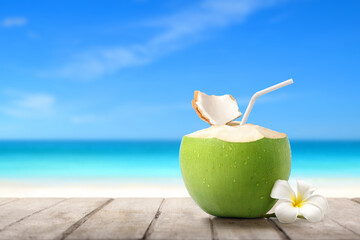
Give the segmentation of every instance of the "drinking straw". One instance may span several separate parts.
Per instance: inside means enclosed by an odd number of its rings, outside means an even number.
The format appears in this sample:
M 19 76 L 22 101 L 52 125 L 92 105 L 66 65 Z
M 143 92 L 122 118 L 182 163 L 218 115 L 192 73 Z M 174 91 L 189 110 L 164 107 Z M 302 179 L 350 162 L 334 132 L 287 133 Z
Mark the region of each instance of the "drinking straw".
M 272 86 L 257 92 L 253 95 L 250 101 L 243 117 L 240 125 L 245 125 L 250 113 L 257 98 L 263 95 L 278 89 L 286 86 L 293 83 L 293 79 L 288 79 L 290 80 L 287 80 Z

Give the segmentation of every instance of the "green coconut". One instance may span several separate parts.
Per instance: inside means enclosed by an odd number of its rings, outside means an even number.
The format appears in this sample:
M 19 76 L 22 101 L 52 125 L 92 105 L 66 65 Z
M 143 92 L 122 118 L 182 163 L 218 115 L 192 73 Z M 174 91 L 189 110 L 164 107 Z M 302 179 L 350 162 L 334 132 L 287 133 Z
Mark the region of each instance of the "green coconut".
M 189 193 L 196 203 L 206 212 L 212 215 L 220 217 L 254 218 L 265 215 L 277 201 L 269 196 L 276 179 L 288 180 L 291 168 L 291 154 L 289 142 L 286 134 L 273 131 L 256 125 L 248 124 L 240 126 L 240 122 L 232 122 L 225 125 L 218 125 L 184 136 L 180 148 L 180 166 L 185 185 Z

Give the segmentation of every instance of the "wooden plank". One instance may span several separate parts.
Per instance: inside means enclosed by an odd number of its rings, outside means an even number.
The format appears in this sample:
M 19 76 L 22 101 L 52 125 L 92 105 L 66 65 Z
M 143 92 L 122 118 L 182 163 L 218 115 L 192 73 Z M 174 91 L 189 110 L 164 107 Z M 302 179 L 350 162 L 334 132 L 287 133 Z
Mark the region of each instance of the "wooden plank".
M 151 222 L 154 218 L 163 200 L 160 198 L 137 198 L 133 199 L 126 198 L 122 199 L 117 199 L 106 206 L 94 215 L 71 234 L 66 239 L 118 239 L 142 239 Z
M 340 240 L 345 239 L 360 239 L 357 235 L 336 223 L 326 216 L 322 222 L 315 223 L 311 223 L 304 219 L 297 219 L 295 223 L 289 224 L 283 224 L 277 221 L 278 220 L 273 220 L 284 233 L 291 239 L 336 239 Z
M 17 198 L 0 198 L 0 206 L 5 204 L 9 204 L 7 203 L 17 200 Z
M 331 218 L 334 221 L 355 233 L 360 237 L 360 204 L 350 200 L 351 199 L 339 198 L 335 198 L 331 199 L 328 199 L 329 207 L 329 211 L 327 215 L 327 217 Z
M 158 218 L 154 220 L 154 221 L 145 237 L 149 239 L 212 239 L 212 232 L 211 228 L 209 215 L 199 208 L 192 199 L 188 198 L 171 198 L 165 200 L 160 210 L 160 214 Z
M 13 201 L 0 207 L 0 231 L 11 225 L 28 217 L 35 213 L 52 206 L 58 203 L 63 200 L 58 198 L 46 199 L 24 198 L 26 199 L 20 199 L 16 201 Z
M 266 239 L 264 240 L 273 239 L 283 239 L 283 235 L 277 228 L 274 223 L 268 220 L 264 219 L 243 219 L 225 218 L 221 218 L 213 217 L 212 220 L 214 229 L 214 233 L 215 239 L 229 239 L 233 240 L 238 239 Z
M 277 219 L 271 219 L 284 233 L 289 239 L 335 239 L 339 240 L 346 239 L 360 239 L 357 235 L 336 223 L 326 216 L 322 222 L 315 223 L 311 223 L 304 219 L 297 219 L 295 223 L 287 224 L 280 223 Z
M 352 210 L 356 203 L 348 203 L 348 202 L 352 200 L 345 199 L 347 203 L 344 204 L 341 204 L 341 199 L 333 198 L 328 198 L 329 206 L 329 211 L 325 218 L 323 222 L 317 223 L 310 223 L 306 220 L 302 219 L 297 219 L 296 223 L 290 224 L 282 224 L 278 222 L 275 218 L 271 218 L 277 225 L 286 234 L 292 239 L 303 239 L 307 238 L 318 239 L 360 239 L 360 238 L 356 231 L 351 230 L 354 228 L 358 229 L 360 225 L 359 222 L 359 217 L 352 216 Z M 349 229 L 339 224 L 344 219 L 348 219 L 344 222 L 348 225 Z M 269 212 L 269 213 L 274 212 L 275 207 L 279 204 L 280 200 Z M 347 213 L 343 213 L 344 210 Z M 353 219 L 354 221 L 350 220 Z
M 95 211 L 111 200 L 109 199 L 100 198 L 98 199 L 76 198 L 66 200 L 52 207 L 31 216 L 11 226 L 0 232 L 0 239 L 62 239 L 70 232 L 76 228 L 81 222 L 85 218 L 94 211 Z

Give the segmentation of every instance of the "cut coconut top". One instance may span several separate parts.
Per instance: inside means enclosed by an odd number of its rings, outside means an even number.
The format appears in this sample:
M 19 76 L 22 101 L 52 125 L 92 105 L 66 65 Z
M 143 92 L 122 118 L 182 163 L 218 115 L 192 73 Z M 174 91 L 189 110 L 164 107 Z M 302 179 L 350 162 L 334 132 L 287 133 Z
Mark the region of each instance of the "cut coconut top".
M 235 121 L 226 125 L 214 126 L 186 135 L 187 137 L 198 138 L 217 138 L 217 139 L 229 142 L 250 142 L 259 140 L 263 138 L 277 139 L 284 138 L 287 136 L 285 133 L 281 133 L 259 126 L 251 124 L 248 124 L 241 126 L 239 121 Z
M 192 102 L 193 107 L 201 119 L 207 122 L 212 125 L 223 125 L 230 122 L 235 119 L 241 116 L 243 114 L 239 110 L 236 100 L 230 95 L 215 96 L 215 95 L 210 96 L 204 93 L 199 91 L 194 91 L 194 98 Z

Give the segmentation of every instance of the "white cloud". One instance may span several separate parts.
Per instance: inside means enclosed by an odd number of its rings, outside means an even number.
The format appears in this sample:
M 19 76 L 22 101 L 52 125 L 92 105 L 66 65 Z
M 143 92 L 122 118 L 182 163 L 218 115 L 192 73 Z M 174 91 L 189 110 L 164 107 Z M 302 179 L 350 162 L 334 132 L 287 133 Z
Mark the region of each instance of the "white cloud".
M 209 29 L 227 26 L 232 23 L 240 22 L 258 9 L 269 6 L 282 0 L 206 0 L 191 9 L 151 21 L 146 24 L 149 26 L 163 28 L 162 32 L 153 36 L 143 43 L 129 46 L 118 46 L 110 48 L 100 48 L 77 55 L 73 59 L 69 64 L 55 71 L 56 76 L 81 79 L 94 78 L 113 73 L 125 68 L 146 64 L 163 56 L 197 41 L 201 38 L 202 33 Z
M 74 123 L 75 124 L 83 124 L 96 122 L 99 119 L 94 115 L 76 115 L 78 116 L 74 116 L 70 117 L 70 122 Z
M 89 53 L 79 54 L 70 64 L 63 67 L 57 70 L 56 74 L 62 77 L 69 77 L 81 79 L 86 79 L 101 76 L 108 73 L 112 73 L 118 70 L 126 67 L 130 67 L 143 64 L 147 62 L 146 57 L 141 57 L 141 51 L 136 51 L 136 49 L 126 49 L 119 47 L 118 48 L 106 49 L 101 49 L 93 51 Z
M 28 21 L 27 18 L 23 17 L 8 17 L 10 18 L 6 18 L 0 22 L 0 26 L 7 27 L 13 27 L 25 25 Z
M 42 110 L 51 109 L 55 101 L 55 99 L 52 95 L 42 94 L 32 94 L 28 95 L 25 95 L 20 99 L 14 102 L 19 106 L 25 108 L 33 109 L 38 110 Z
M 44 116 L 53 114 L 55 112 L 54 105 L 56 100 L 55 96 L 49 94 L 39 93 L 26 93 L 12 90 L 5 92 L 8 97 L 8 101 L 0 106 L 0 111 L 7 115 L 24 118 L 42 117 Z

